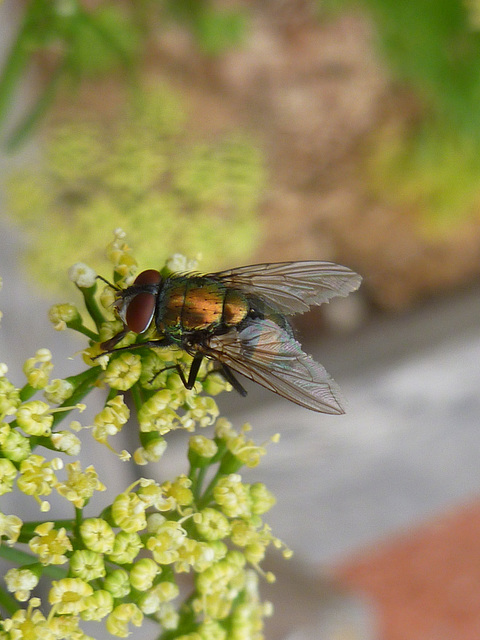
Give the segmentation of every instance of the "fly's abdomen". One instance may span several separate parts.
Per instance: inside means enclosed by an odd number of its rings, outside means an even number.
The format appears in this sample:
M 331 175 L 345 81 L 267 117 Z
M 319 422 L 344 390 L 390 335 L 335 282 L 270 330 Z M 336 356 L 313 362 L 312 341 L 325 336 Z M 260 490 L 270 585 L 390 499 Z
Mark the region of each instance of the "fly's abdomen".
M 225 295 L 223 303 L 223 315 L 222 320 L 225 325 L 229 327 L 237 326 L 244 320 L 247 315 L 249 310 L 249 306 L 245 297 L 240 293 L 234 290 L 227 289 Z
M 223 289 L 215 284 L 208 284 L 202 286 L 192 285 L 187 287 L 184 302 L 184 306 L 181 321 L 183 330 L 188 331 L 195 331 L 204 330 L 218 325 L 222 322 L 223 299 Z
M 248 304 L 244 296 L 236 291 L 227 289 L 219 283 L 210 281 L 190 278 L 174 280 L 165 291 L 162 303 L 159 309 L 157 325 L 160 331 L 177 333 L 208 330 L 213 331 L 219 327 L 224 326 L 230 327 L 239 324 L 246 316 L 248 312 Z

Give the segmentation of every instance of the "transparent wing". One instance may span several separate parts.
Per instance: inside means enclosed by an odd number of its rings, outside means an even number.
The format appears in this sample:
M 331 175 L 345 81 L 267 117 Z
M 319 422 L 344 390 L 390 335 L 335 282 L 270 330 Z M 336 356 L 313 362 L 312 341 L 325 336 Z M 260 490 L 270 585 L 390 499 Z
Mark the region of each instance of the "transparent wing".
M 314 411 L 331 414 L 344 414 L 339 388 L 323 367 L 302 351 L 300 344 L 291 337 L 286 331 L 270 320 L 252 320 L 244 329 L 217 336 L 212 336 L 209 341 L 197 349 L 203 354 L 215 359 L 268 389 L 293 402 Z
M 225 285 L 253 294 L 263 299 L 277 310 L 285 314 L 303 313 L 313 305 L 319 305 L 336 296 L 345 296 L 358 288 L 361 282 L 361 277 L 346 267 L 334 263 L 319 261 L 301 261 L 297 262 L 269 263 L 246 266 L 207 275 L 221 280 Z

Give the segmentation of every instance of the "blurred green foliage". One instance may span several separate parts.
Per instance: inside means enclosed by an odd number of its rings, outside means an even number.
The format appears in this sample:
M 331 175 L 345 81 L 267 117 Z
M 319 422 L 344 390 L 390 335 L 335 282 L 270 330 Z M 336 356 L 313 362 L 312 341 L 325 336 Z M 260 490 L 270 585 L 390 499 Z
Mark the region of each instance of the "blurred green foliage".
M 43 86 L 36 100 L 8 137 L 6 147 L 11 150 L 16 148 L 34 129 L 54 100 L 61 82 L 66 78 L 78 80 L 93 73 L 108 73 L 115 67 L 121 67 L 132 77 L 134 63 L 139 47 L 139 34 L 135 27 L 114 3 L 106 3 L 95 10 L 87 11 L 78 0 L 31 0 L 26 4 L 20 26 L 6 59 L 0 77 L 0 130 L 4 127 L 5 119 L 12 104 L 17 87 L 37 54 L 43 54 L 47 69 Z
M 389 126 L 377 131 L 373 137 L 364 170 L 365 183 L 376 199 L 411 218 L 422 233 L 430 237 L 447 234 L 458 224 L 473 219 L 480 220 L 480 155 L 477 141 L 472 138 L 429 128 L 413 134 L 402 128 Z
M 354 7 L 366 9 L 374 21 L 376 41 L 395 77 L 413 88 L 423 100 L 432 117 L 445 118 L 444 123 L 459 127 L 469 134 L 480 138 L 480 32 L 480 0 L 318 0 L 319 15 L 328 16 L 343 9 Z
M 250 256 L 261 238 L 257 212 L 265 179 L 262 156 L 257 146 L 240 134 L 213 142 L 193 141 L 185 128 L 185 111 L 177 95 L 167 88 L 157 86 L 136 96 L 135 104 L 127 114 L 110 122 L 71 122 L 57 127 L 47 138 L 44 158 L 33 168 L 16 172 L 8 182 L 8 210 L 14 219 L 26 228 L 31 239 L 28 255 L 29 272 L 47 289 L 58 289 L 62 274 L 81 253 L 84 260 L 101 272 L 104 257 L 94 253 L 99 238 L 109 238 L 114 228 L 123 227 L 134 246 L 140 263 L 146 267 L 156 268 L 173 252 L 181 252 L 188 256 L 203 255 L 202 265 L 209 270 L 243 261 Z M 53 250 L 44 251 L 53 244 Z
M 218 9 L 208 0 L 132 0 L 121 2 L 110 0 L 99 1 L 93 8 L 80 0 L 28 0 L 25 4 L 20 25 L 0 74 L 0 131 L 4 129 L 6 116 L 11 109 L 17 87 L 34 61 L 43 58 L 44 82 L 36 100 L 6 139 L 5 147 L 12 151 L 23 142 L 39 123 L 53 101 L 62 82 L 68 81 L 77 83 L 85 77 L 122 71 L 127 81 L 134 86 L 151 33 L 168 27 L 169 19 L 179 20 L 191 30 L 200 49 L 205 55 L 217 55 L 228 47 L 238 45 L 244 36 L 248 15 L 245 10 Z M 5 4 L 0 11 L 9 11 Z
M 412 85 L 445 123 L 462 129 L 462 133 L 466 133 L 480 139 L 480 26 L 475 17 L 474 2 L 468 3 L 463 0 L 380 0 L 364 0 L 365 4 L 371 9 L 376 20 L 380 45 L 398 77 Z
M 412 92 L 412 100 L 418 106 L 416 118 L 396 125 L 389 124 L 372 135 L 368 145 L 365 173 L 365 186 L 379 200 L 412 216 L 425 233 L 448 233 L 452 226 L 480 214 L 480 0 L 324 0 L 318 3 L 320 14 L 328 18 L 346 7 L 366 8 L 373 20 L 377 45 L 388 65 L 393 78 Z M 401 122 L 403 115 L 400 107 L 397 116 Z
M 189 28 L 194 36 L 201 51 L 210 56 L 216 56 L 220 54 L 226 49 L 233 46 L 237 46 L 243 42 L 246 33 L 248 22 L 248 11 L 243 8 L 221 8 L 218 3 L 213 3 L 209 0 L 165 0 L 165 6 L 166 12 Z

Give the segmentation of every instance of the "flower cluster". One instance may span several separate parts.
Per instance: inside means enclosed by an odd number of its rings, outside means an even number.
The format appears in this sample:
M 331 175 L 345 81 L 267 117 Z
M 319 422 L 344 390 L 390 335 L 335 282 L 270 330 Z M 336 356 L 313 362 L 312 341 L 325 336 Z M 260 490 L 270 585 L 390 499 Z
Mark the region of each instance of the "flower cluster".
M 146 616 L 160 624 L 164 638 L 175 640 L 260 640 L 263 636 L 263 619 L 272 612 L 269 602 L 261 602 L 258 593 L 259 578 L 272 582 L 274 576 L 260 567 L 269 546 L 282 550 L 285 557 L 291 555 L 261 518 L 276 502 L 263 483 L 247 483 L 241 475 L 242 466 L 255 467 L 266 452 L 265 444 L 257 445 L 249 436 L 249 424 L 238 431 L 220 414 L 213 396 L 230 386 L 206 364 L 201 366 L 194 390 L 185 389 L 177 368 L 190 366 L 191 357 L 179 350 L 139 348 L 104 355 L 101 344 L 123 329 L 112 312 L 113 288 L 101 286 L 87 266 L 78 264 L 69 274 L 83 294 L 89 321 L 72 305 L 57 305 L 49 314 L 56 329 L 72 328 L 84 334 L 90 342 L 83 354 L 88 369 L 65 380 L 52 379 L 52 354 L 43 348 L 25 363 L 26 384 L 18 390 L 7 377 L 7 367 L 0 364 L 0 494 L 19 490 L 37 502 L 40 513 L 49 511 L 48 497 L 54 492 L 69 504 L 69 514 L 62 520 L 23 522 L 17 515 L 0 513 L 0 554 L 17 565 L 6 573 L 2 604 L 9 614 L 0 621 L 0 640 L 20 638 L 88 640 L 82 629 L 83 621 L 103 622 L 110 635 L 126 638 L 132 626 L 141 626 Z M 125 397 L 128 393 L 138 420 L 140 445 L 132 456 L 139 466 L 159 460 L 167 448 L 169 431 L 180 428 L 191 433 L 188 446 L 188 472 L 162 482 L 143 477 L 114 495 L 109 504 L 97 516 L 85 515 L 84 508 L 94 503 L 96 492 L 107 490 L 105 478 L 91 465 L 85 466 L 78 460 L 64 462 L 65 456 L 77 456 L 81 450 L 81 435 L 89 430 L 96 441 L 115 453 L 114 438 L 132 416 Z M 106 252 L 114 265 L 114 286 L 120 288 L 133 279 L 136 264 L 120 230 Z M 101 387 L 107 391 L 104 406 L 89 424 L 83 426 L 75 413 L 68 427 L 59 428 L 60 420 L 74 411 L 81 414 L 85 406 L 81 401 L 92 389 Z M 147 340 L 151 334 L 137 336 L 123 332 L 120 347 Z M 50 578 L 47 602 L 36 595 L 37 586 Z M 190 592 L 186 594 L 184 573 L 190 580 Z M 121 460 L 129 460 L 129 452 L 118 452 Z M 207 426 L 210 434 L 197 432 Z
M 9 176 L 7 188 L 9 209 L 16 223 L 26 227 L 32 239 L 26 257 L 33 273 L 43 288 L 59 290 L 62 282 L 57 274 L 67 269 L 76 252 L 79 234 L 83 238 L 84 260 L 100 269 L 100 259 L 95 240 L 111 233 L 112 220 L 126 229 L 131 239 L 141 245 L 138 250 L 142 264 L 154 264 L 175 250 L 191 255 L 201 253 L 213 269 L 232 261 L 240 263 L 251 256 L 261 235 L 258 212 L 266 180 L 262 153 L 255 141 L 240 131 L 231 136 L 218 136 L 214 139 L 192 141 L 186 133 L 186 109 L 180 97 L 172 88 L 155 80 L 155 86 L 137 87 L 131 107 L 106 120 L 92 115 L 86 121 L 84 112 L 56 127 L 49 135 L 40 161 Z M 35 221 L 48 215 L 51 225 L 38 225 Z M 48 4 L 75 5 L 79 2 L 57 0 Z M 55 228 L 55 251 L 48 251 L 52 240 L 52 228 Z

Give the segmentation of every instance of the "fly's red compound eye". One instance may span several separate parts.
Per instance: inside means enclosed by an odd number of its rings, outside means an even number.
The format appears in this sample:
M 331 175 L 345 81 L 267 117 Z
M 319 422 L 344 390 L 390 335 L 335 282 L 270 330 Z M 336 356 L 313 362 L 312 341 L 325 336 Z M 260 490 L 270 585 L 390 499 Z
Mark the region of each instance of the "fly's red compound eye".
M 143 333 L 148 327 L 152 319 L 155 309 L 155 295 L 147 292 L 142 292 L 133 297 L 128 305 L 125 316 L 125 322 L 129 329 L 136 333 Z
M 154 284 L 158 284 L 161 280 L 161 276 L 158 270 L 150 269 L 142 272 L 137 276 L 134 282 L 135 285 Z
M 155 293 L 145 291 L 137 294 L 129 301 L 125 316 L 125 322 L 129 329 L 136 333 L 143 333 L 149 326 L 154 314 L 156 301 L 156 297 Z M 142 272 L 136 277 L 133 287 L 140 285 L 158 285 L 161 280 L 161 274 L 156 270 L 151 269 Z

